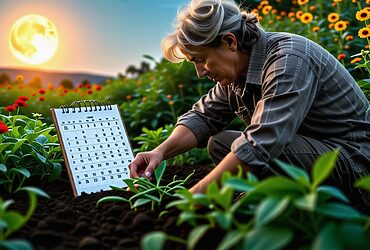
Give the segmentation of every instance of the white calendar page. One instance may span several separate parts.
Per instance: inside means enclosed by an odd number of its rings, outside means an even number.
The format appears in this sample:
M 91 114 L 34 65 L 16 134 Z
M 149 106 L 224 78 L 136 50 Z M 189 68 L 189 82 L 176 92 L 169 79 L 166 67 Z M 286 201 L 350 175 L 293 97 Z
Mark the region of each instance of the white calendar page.
M 124 179 L 130 178 L 129 169 L 129 163 L 133 160 L 133 155 L 130 143 L 117 105 L 104 106 L 75 108 L 67 108 L 51 109 L 54 121 L 65 160 L 74 195 L 79 196 L 82 192 L 89 193 L 112 189 L 109 186 L 125 187 Z

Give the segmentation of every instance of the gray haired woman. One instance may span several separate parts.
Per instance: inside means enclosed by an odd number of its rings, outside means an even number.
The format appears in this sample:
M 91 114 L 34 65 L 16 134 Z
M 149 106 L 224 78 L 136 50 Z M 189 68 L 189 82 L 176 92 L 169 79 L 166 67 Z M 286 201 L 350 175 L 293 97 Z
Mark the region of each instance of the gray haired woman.
M 258 19 L 254 14 L 243 11 L 231 0 L 193 0 L 178 12 L 177 25 L 173 33 L 164 38 L 162 45 L 164 57 L 172 62 L 189 61 L 193 63 L 199 78 L 207 77 L 215 82 L 215 86 L 194 105 L 192 109 L 179 118 L 175 129 L 168 139 L 152 151 L 137 154 L 130 167 L 132 177 L 141 176 L 150 176 L 161 161 L 196 147 L 207 147 L 216 166 L 210 173 L 189 190 L 193 193 L 204 192 L 208 184 L 215 180 L 219 180 L 224 171 L 237 172 L 237 165 L 241 165 L 245 171 L 251 171 L 261 178 L 281 172 L 275 164 L 273 159 L 279 159 L 309 170 L 316 158 L 326 152 L 336 149 L 340 150 L 336 167 L 328 182 L 337 186 L 346 193 L 355 205 L 363 209 L 369 209 L 370 199 L 367 193 L 353 187 L 353 181 L 369 173 L 370 163 L 370 125 L 369 102 L 350 74 L 330 53 L 317 44 L 303 37 L 293 34 L 277 32 L 266 32 L 258 26 Z M 236 131 L 224 130 L 237 115 L 245 124 L 245 131 Z

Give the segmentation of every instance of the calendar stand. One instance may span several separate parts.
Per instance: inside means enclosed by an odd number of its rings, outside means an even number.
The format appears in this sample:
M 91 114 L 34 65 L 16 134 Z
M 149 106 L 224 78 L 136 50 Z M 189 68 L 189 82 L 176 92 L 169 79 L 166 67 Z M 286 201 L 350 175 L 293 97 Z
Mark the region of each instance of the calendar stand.
M 110 186 L 126 187 L 123 179 L 130 178 L 129 165 L 133 158 L 132 148 L 128 138 L 126 129 L 117 105 L 112 105 L 107 102 L 99 102 L 95 100 L 74 101 L 71 105 L 63 105 L 59 108 L 51 109 L 53 119 L 61 147 L 68 174 L 72 187 L 75 198 L 83 193 L 81 192 L 89 193 L 110 190 Z

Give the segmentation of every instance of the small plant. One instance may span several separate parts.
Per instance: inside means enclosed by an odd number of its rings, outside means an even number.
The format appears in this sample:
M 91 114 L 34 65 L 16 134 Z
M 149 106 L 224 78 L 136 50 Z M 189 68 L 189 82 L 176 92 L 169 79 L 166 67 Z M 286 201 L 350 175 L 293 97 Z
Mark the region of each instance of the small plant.
M 273 176 L 260 181 L 250 174 L 246 178 L 242 178 L 241 170 L 237 176 L 233 176 L 229 173 L 224 173 L 221 182 L 222 188 L 215 182 L 209 185 L 205 194 L 192 194 L 186 190 L 181 190 L 176 193 L 181 198 L 170 203 L 167 207 L 175 207 L 181 211 L 177 224 L 189 223 L 193 228 L 188 235 L 187 240 L 156 231 L 149 234 L 142 239 L 142 248 L 147 250 L 151 242 L 150 249 L 162 249 L 165 241 L 169 240 L 184 244 L 190 249 L 194 249 L 198 242 L 209 230 L 214 229 L 222 230 L 224 237 L 218 244 L 217 249 L 279 249 L 293 247 L 320 249 L 364 249 L 370 244 L 370 234 L 368 218 L 349 205 L 348 200 L 340 190 L 333 186 L 322 185 L 334 168 L 339 150 L 336 150 L 325 154 L 318 158 L 312 169 L 312 180 L 304 170 L 280 161 L 276 163 L 286 172 L 289 177 L 279 176 Z M 237 201 L 233 202 L 235 192 L 246 192 Z M 356 185 L 368 188 L 368 179 L 364 179 Z M 157 244 L 153 244 L 154 238 Z
M 34 187 L 25 187 L 17 189 L 20 191 L 27 191 L 29 196 L 30 204 L 28 210 L 24 216 L 17 211 L 9 210 L 10 205 L 15 202 L 13 200 L 9 200 L 3 201 L 0 196 L 0 249 L 33 249 L 32 245 L 28 241 L 20 239 L 9 239 L 10 235 L 20 229 L 30 218 L 34 212 L 37 205 L 37 196 L 45 197 L 46 198 L 50 198 L 45 192 L 38 188 Z
M 41 114 L 33 114 L 34 119 L 18 114 L 19 106 L 15 115 L 10 114 L 13 110 L 8 107 L 4 108 L 0 108 L 0 112 L 9 110 L 9 115 L 0 114 L 0 166 L 0 185 L 4 185 L 6 190 L 11 193 L 22 187 L 26 179 L 33 175 L 40 175 L 42 179 L 47 175 L 49 181 L 57 180 L 62 170 L 61 165 L 62 159 L 60 146 L 56 135 L 49 134 L 55 129 L 53 125 L 48 125 L 40 120 L 42 119 Z M 21 98 L 16 101 L 22 101 Z M 23 105 L 25 105 L 25 101 L 23 101 Z
M 183 185 L 193 174 L 194 172 L 190 174 L 183 180 L 176 180 L 176 176 L 174 176 L 172 182 L 166 185 L 161 185 L 161 181 L 166 168 L 166 161 L 163 161 L 156 169 L 154 172 L 156 180 L 156 183 L 154 184 L 148 179 L 143 177 L 139 177 L 131 179 L 127 179 L 123 180 L 131 190 L 135 194 L 128 199 L 122 197 L 116 196 L 109 196 L 102 198 L 97 202 L 97 206 L 103 202 L 126 202 L 130 203 L 131 208 L 135 209 L 148 203 L 151 203 L 151 209 L 154 210 L 155 205 L 160 206 L 166 197 L 174 197 L 175 191 L 177 190 L 186 189 Z M 115 190 L 126 191 L 121 188 L 112 186 L 111 188 Z

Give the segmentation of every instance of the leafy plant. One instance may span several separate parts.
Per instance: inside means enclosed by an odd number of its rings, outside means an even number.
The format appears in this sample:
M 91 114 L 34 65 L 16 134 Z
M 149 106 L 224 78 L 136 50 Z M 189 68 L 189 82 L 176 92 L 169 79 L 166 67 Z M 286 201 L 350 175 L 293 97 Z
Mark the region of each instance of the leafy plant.
M 46 198 L 50 198 L 45 192 L 38 188 L 34 187 L 25 187 L 17 189 L 20 191 L 27 191 L 29 197 L 30 203 L 29 207 L 27 212 L 23 215 L 18 212 L 13 210 L 9 210 L 10 205 L 15 202 L 13 200 L 9 200 L 3 201 L 0 196 L 0 249 L 33 249 L 32 245 L 28 241 L 20 239 L 9 239 L 9 236 L 21 228 L 30 218 L 34 212 L 37 205 L 37 196 L 45 197 Z
M 334 168 L 338 153 L 338 150 L 324 154 L 314 162 L 311 178 L 304 170 L 280 161 L 275 161 L 290 177 L 280 176 L 273 176 L 260 181 L 250 174 L 243 178 L 240 170 L 237 176 L 233 176 L 229 173 L 224 173 L 221 182 L 222 188 L 215 182 L 209 185 L 205 194 L 192 194 L 186 190 L 178 191 L 176 195 L 181 198 L 170 203 L 167 207 L 175 207 L 181 211 L 177 224 L 188 223 L 192 226 L 187 241 L 165 233 L 156 231 L 144 237 L 142 241 L 142 249 L 149 249 L 147 244 L 153 236 L 159 243 L 170 240 L 186 244 L 188 249 L 193 249 L 209 230 L 215 229 L 222 230 L 225 236 L 219 243 L 217 249 L 241 248 L 246 249 L 281 249 L 287 247 L 312 247 L 316 249 L 337 249 L 344 248 L 357 249 L 366 248 L 370 242 L 370 234 L 369 225 L 365 225 L 368 218 L 359 212 L 349 204 L 346 196 L 336 187 L 323 184 Z M 234 203 L 233 198 L 237 192 L 246 192 Z M 365 185 L 366 180 L 357 185 Z M 157 249 L 161 249 L 161 243 Z
M 56 134 L 51 135 L 51 132 L 56 130 L 53 125 L 48 125 L 40 120 L 42 118 L 40 114 L 34 114 L 34 119 L 18 114 L 19 106 L 16 115 L 8 115 L 0 114 L 0 122 L 2 123 L 3 131 L 0 135 L 0 185 L 4 185 L 5 189 L 10 193 L 22 187 L 26 179 L 34 175 L 38 175 L 42 178 L 47 176 L 49 181 L 53 181 L 57 179 L 61 172 L 61 163 L 62 161 L 60 145 Z M 6 108 L 0 108 L 1 112 Z
M 190 174 L 183 180 L 176 180 L 176 176 L 174 176 L 172 181 L 166 185 L 162 185 L 161 181 L 166 168 L 166 161 L 163 161 L 156 169 L 154 172 L 156 183 L 154 184 L 146 178 L 142 177 L 138 177 L 131 179 L 127 179 L 123 180 L 134 194 L 128 199 L 118 196 L 109 196 L 99 199 L 97 203 L 97 207 L 101 202 L 126 202 L 130 203 L 130 208 L 135 209 L 146 204 L 151 203 L 151 209 L 154 210 L 156 203 L 159 207 L 165 198 L 169 198 L 174 196 L 176 190 L 185 189 L 183 185 L 193 174 L 194 172 Z M 126 191 L 121 188 L 112 186 L 112 189 L 122 191 Z

